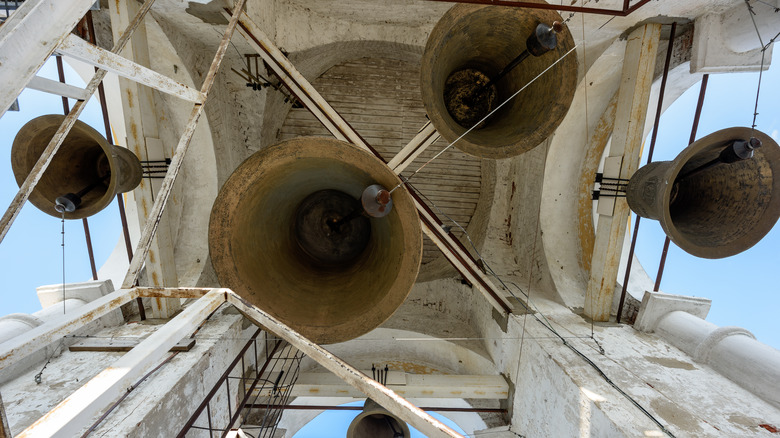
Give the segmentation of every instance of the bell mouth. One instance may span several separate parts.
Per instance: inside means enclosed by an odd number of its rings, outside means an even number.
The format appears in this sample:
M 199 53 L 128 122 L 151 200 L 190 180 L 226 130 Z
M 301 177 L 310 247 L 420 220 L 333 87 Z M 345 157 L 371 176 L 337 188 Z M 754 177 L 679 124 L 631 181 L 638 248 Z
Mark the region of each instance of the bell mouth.
M 421 93 L 426 112 L 437 131 L 449 142 L 455 141 L 490 111 L 497 109 L 488 119 L 455 143 L 456 147 L 469 154 L 485 158 L 507 158 L 527 151 L 537 146 L 555 131 L 571 105 L 577 82 L 577 55 L 566 56 L 535 81 L 534 78 L 574 48 L 574 40 L 565 25 L 559 35 L 557 47 L 541 56 L 530 56 L 490 88 L 485 99 L 465 106 L 457 97 L 486 78 L 493 78 L 526 49 L 526 41 L 540 23 L 550 24 L 562 20 L 557 11 L 459 4 L 451 8 L 435 26 L 428 39 L 421 63 Z M 499 108 L 501 104 L 527 85 L 524 90 Z M 458 109 L 466 106 L 463 116 Z
M 772 228 L 780 215 L 780 147 L 770 136 L 746 127 L 735 127 L 718 131 L 696 141 L 673 160 L 668 176 L 664 197 L 667 201 L 664 206 L 661 224 L 669 238 L 688 253 L 705 258 L 722 258 L 732 256 L 750 248 L 763 238 Z M 764 145 L 756 150 L 752 158 L 734 163 L 716 165 L 678 181 L 679 177 L 718 157 L 721 151 L 735 140 L 746 140 L 755 135 Z
M 401 180 L 383 163 L 373 156 L 345 142 L 321 137 L 303 137 L 286 141 L 257 152 L 240 165 L 228 179 L 215 200 L 209 227 L 209 247 L 213 266 L 222 286 L 229 288 L 315 342 L 322 343 L 341 342 L 364 334 L 380 325 L 401 305 L 415 282 L 422 256 L 422 232 L 413 199 L 404 188 L 393 191 L 393 208 L 386 216 L 378 218 L 357 217 L 337 227 L 335 223 L 362 209 L 359 199 L 366 187 L 375 184 L 395 188 Z

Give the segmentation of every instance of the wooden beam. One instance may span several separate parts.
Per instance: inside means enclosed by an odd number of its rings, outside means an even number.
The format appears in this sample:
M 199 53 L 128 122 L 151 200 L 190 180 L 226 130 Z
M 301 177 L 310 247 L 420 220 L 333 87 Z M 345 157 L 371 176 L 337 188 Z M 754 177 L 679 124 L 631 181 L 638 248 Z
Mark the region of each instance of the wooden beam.
M 395 157 L 388 162 L 388 166 L 396 173 L 399 174 L 405 170 L 419 155 L 440 138 L 440 136 L 430 121 L 423 126 L 415 137 L 397 153 Z
M 38 76 L 34 76 L 27 85 L 28 88 L 48 93 L 75 99 L 78 100 L 86 100 L 89 96 L 86 95 L 86 90 L 81 88 Z
M 70 1 L 54 0 L 27 0 L 19 5 L 18 9 L 5 20 L 0 28 L 0 85 L 0 118 L 12 104 L 52 53 L 54 49 L 71 31 L 93 4 L 95 0 L 74 0 Z
M 146 86 L 182 99 L 198 103 L 203 103 L 203 96 L 198 90 L 194 89 L 119 55 L 110 52 L 100 47 L 93 45 L 71 33 L 57 48 L 56 51 L 71 58 L 81 61 Z M 142 33 L 138 32 L 133 37 L 140 39 Z M 140 44 L 135 44 L 134 49 L 139 50 Z
M 661 24 L 651 23 L 638 28 L 630 34 L 627 41 L 620 87 L 618 97 L 614 129 L 608 157 L 621 157 L 619 178 L 629 178 L 638 169 L 648 106 L 660 36 Z M 584 306 L 584 314 L 596 321 L 609 321 L 617 278 L 617 274 L 630 212 L 625 198 L 616 198 L 613 212 L 601 210 L 598 219 L 596 238 L 591 260 L 591 271 Z
M 136 282 L 143 264 L 150 252 L 151 246 L 160 224 L 166 206 L 186 154 L 199 119 L 203 111 L 205 104 L 195 104 L 174 152 L 168 171 L 163 181 L 143 229 L 142 234 L 125 278 L 123 284 L 132 285 Z M 230 19 L 208 72 L 205 77 L 201 89 L 205 102 L 214 83 L 218 71 L 226 52 L 240 15 L 246 4 L 246 0 L 237 0 L 235 6 L 236 11 Z
M 85 384 L 50 411 L 22 432 L 18 437 L 71 437 L 80 435 L 84 427 L 109 404 L 118 398 L 142 376 L 160 362 L 172 346 L 194 331 L 207 316 L 225 302 L 225 289 L 215 289 L 196 301 L 134 348 Z
M 500 400 L 508 398 L 509 388 L 507 381 L 501 375 L 449 375 L 413 374 L 397 371 L 388 371 L 386 387 L 402 397 L 409 398 L 450 398 L 493 399 Z M 363 397 L 363 393 L 355 388 L 349 385 L 332 373 L 301 373 L 294 386 L 290 390 L 289 396 L 296 397 Z M 266 388 L 262 391 L 257 387 L 252 395 L 263 397 L 272 395 L 273 388 Z M 364 374 L 369 375 L 371 370 L 360 370 Z M 267 379 L 274 381 L 276 372 Z
M 259 309 L 233 292 L 227 291 L 227 301 L 233 305 L 245 316 L 258 325 L 264 327 L 283 339 L 347 383 L 375 401 L 389 411 L 408 423 L 428 437 L 460 437 L 462 436 L 389 389 L 372 379 L 315 343 L 305 338 L 267 313 Z
M 142 339 L 105 338 L 104 338 L 88 338 L 69 347 L 69 351 L 76 352 L 126 352 L 131 350 L 141 343 Z M 188 352 L 195 344 L 195 339 L 191 339 L 187 338 L 180 341 L 169 349 L 170 352 Z

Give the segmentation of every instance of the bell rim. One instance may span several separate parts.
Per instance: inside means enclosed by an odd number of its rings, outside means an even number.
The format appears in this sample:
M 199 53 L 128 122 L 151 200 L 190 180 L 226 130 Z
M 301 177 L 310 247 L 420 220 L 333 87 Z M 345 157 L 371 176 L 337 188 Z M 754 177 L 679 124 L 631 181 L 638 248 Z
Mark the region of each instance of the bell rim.
M 208 244 L 213 266 L 221 285 L 231 288 L 240 295 L 242 290 L 246 290 L 233 261 L 229 247 L 231 236 L 230 231 L 235 219 L 234 214 L 236 209 L 231 207 L 237 205 L 236 199 L 249 190 L 251 182 L 244 178 L 249 169 L 255 169 L 259 166 L 279 165 L 307 157 L 305 149 L 313 141 L 318 143 L 317 153 L 340 159 L 361 159 L 372 164 L 373 170 L 381 168 L 384 173 L 383 178 L 392 178 L 396 185 L 401 184 L 400 178 L 381 161 L 371 154 L 347 142 L 323 137 L 305 136 L 282 141 L 254 153 L 238 166 L 222 186 L 214 202 L 209 220 Z M 277 315 L 272 315 L 309 339 L 321 344 L 331 344 L 356 338 L 376 328 L 389 318 L 408 296 L 416 280 L 422 260 L 422 229 L 413 199 L 405 187 L 401 186 L 394 193 L 396 207 L 403 227 L 404 245 L 404 254 L 399 271 L 388 289 L 396 292 L 387 294 L 373 307 L 381 308 L 383 304 L 391 303 L 393 311 L 386 314 L 373 309 L 367 309 L 364 313 L 339 324 L 328 326 L 302 324 Z M 372 326 L 367 329 L 356 330 L 364 326 Z M 249 301 L 253 301 L 250 297 L 242 295 Z

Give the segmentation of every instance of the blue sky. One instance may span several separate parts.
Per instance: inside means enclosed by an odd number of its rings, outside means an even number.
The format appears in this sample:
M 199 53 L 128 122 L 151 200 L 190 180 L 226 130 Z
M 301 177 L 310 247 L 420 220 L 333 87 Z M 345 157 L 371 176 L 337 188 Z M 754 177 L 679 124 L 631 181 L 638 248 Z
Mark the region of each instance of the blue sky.
M 316 417 L 297 432 L 293 438 L 343 438 L 346 434 L 349 425 L 352 421 L 362 411 L 326 411 Z M 462 435 L 466 433 L 451 420 L 435 412 L 428 412 L 432 416 Z M 425 438 L 425 435 L 410 426 L 411 438 Z M 363 400 L 344 404 L 341 406 L 363 406 Z

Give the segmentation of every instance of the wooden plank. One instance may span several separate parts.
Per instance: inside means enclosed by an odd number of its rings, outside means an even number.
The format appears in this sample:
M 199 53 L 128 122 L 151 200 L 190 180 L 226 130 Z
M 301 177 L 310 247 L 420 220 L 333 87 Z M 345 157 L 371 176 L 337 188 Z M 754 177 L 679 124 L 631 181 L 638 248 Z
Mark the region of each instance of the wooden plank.
M 660 35 L 661 24 L 649 23 L 637 29 L 629 35 L 626 47 L 621 82 L 618 97 L 613 135 L 608 156 L 613 157 L 623 157 L 619 178 L 629 178 L 639 166 L 641 146 Z M 596 321 L 609 321 L 616 281 L 619 263 L 630 211 L 624 198 L 616 198 L 613 215 L 599 215 L 595 242 L 591 262 L 591 271 L 584 303 L 584 314 Z
M 131 350 L 141 343 L 142 339 L 130 339 L 90 338 L 70 346 L 68 351 L 79 352 L 83 352 L 87 351 L 94 352 L 125 352 Z M 186 338 L 176 343 L 169 351 L 172 352 L 188 352 L 195 344 L 195 339 Z
M 508 398 L 509 390 L 508 383 L 501 375 L 452 375 L 412 374 L 396 371 L 389 371 L 385 387 L 406 398 L 459 398 L 504 400 Z M 296 397 L 363 397 L 362 392 L 347 384 L 332 373 L 313 372 L 309 373 L 301 373 L 294 386 L 289 389 L 289 396 Z M 272 396 L 273 388 L 255 388 L 252 395 L 263 397 Z M 266 379 L 274 381 L 278 373 L 271 373 Z M 370 375 L 372 370 L 361 370 L 363 374 Z M 246 382 L 247 390 L 251 385 L 251 381 Z

